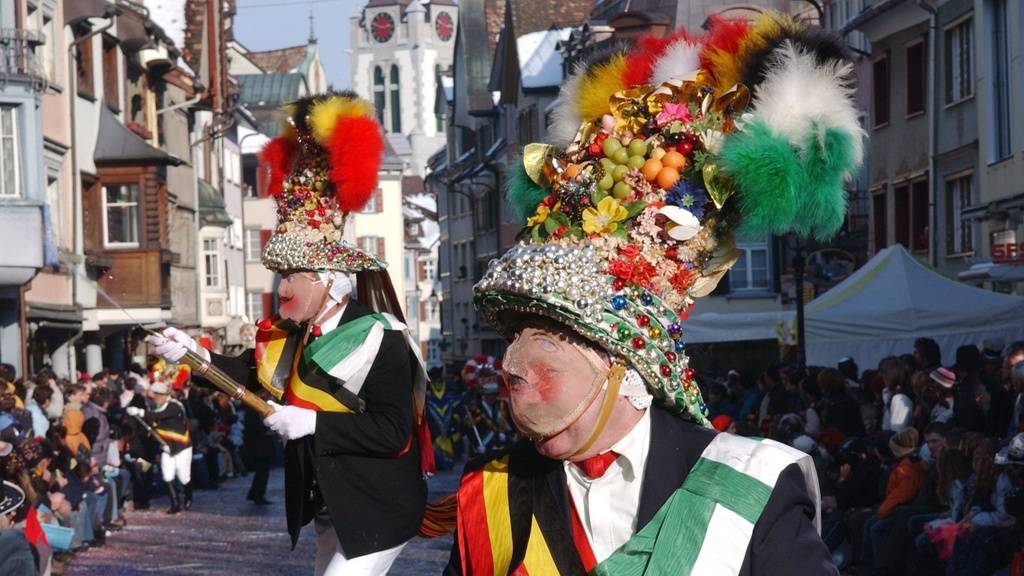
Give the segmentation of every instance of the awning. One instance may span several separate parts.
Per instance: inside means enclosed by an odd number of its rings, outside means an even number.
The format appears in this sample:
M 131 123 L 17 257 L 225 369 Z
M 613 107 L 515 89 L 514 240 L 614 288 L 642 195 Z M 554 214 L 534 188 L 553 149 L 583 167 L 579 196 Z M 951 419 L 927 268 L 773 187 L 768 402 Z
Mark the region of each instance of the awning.
M 82 320 L 82 309 L 76 306 L 47 303 L 28 302 L 27 305 L 26 315 L 29 320 L 52 321 L 57 322 L 76 323 L 80 325 Z
M 133 14 L 129 11 L 123 11 L 122 15 L 118 16 L 116 26 L 116 36 L 126 54 L 134 53 L 151 41 L 144 22 L 141 20 L 142 16 Z
M 1024 192 L 1016 195 L 997 199 L 981 205 L 965 208 L 962 212 L 962 219 L 966 220 L 981 221 L 993 219 L 1001 219 L 1006 217 L 1008 213 L 1024 211 Z
M 1003 263 L 983 262 L 971 266 L 971 268 L 958 274 L 958 279 L 962 281 L 986 281 L 1009 282 L 1017 282 L 1024 281 L 1024 263 Z
M 64 21 L 65 25 L 74 25 L 86 19 L 94 17 L 103 18 L 112 16 L 118 10 L 114 5 L 103 0 L 77 0 L 64 3 Z
M 150 145 L 142 138 L 124 126 L 106 106 L 100 106 L 101 116 L 99 124 L 97 141 L 94 153 L 94 161 L 96 165 L 129 165 L 150 164 L 178 166 L 184 163 L 182 159 Z
M 226 210 L 226 205 L 222 196 L 214 187 L 203 179 L 199 179 L 198 183 L 200 222 L 201 226 L 213 226 L 226 227 L 233 225 L 233 220 Z

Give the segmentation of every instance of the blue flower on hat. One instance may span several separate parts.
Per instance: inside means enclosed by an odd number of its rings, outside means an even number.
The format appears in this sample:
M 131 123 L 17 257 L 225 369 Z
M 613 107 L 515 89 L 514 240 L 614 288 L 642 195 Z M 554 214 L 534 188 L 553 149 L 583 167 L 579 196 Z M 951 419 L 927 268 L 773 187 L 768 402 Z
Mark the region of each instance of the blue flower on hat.
M 682 178 L 668 193 L 665 198 L 666 204 L 673 205 L 687 210 L 699 219 L 702 217 L 705 203 L 709 200 L 703 188 Z

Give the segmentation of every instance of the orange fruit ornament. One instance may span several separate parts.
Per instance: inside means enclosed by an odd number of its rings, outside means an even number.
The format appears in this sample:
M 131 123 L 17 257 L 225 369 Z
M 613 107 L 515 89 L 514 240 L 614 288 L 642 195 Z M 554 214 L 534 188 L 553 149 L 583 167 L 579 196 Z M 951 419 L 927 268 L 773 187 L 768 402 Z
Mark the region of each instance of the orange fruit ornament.
M 669 190 L 677 183 L 680 177 L 680 174 L 679 170 L 671 166 L 664 166 L 658 173 L 656 177 L 657 186 L 665 190 Z
M 647 181 L 654 181 L 661 170 L 662 170 L 663 166 L 662 162 L 657 159 L 651 158 L 645 161 L 641 170 L 644 177 Z
M 661 163 L 665 166 L 674 168 L 678 171 L 683 169 L 686 164 L 686 159 L 684 155 L 674 150 L 672 150 L 667 152 L 661 159 Z

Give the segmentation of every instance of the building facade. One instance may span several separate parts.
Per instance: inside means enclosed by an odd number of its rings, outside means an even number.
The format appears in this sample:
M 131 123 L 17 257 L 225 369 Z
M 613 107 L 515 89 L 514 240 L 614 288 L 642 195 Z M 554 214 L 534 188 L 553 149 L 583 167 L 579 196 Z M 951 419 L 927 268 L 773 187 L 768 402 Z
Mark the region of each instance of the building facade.
M 1021 293 L 1024 273 L 1019 247 L 1024 217 L 1024 191 L 1019 183 L 1024 175 L 1024 132 L 1019 111 L 1024 100 L 1024 67 L 1020 66 L 1022 9 L 1019 2 L 999 0 L 950 0 L 924 5 L 891 1 L 873 3 L 844 25 L 845 32 L 861 31 L 870 43 L 870 78 L 860 85 L 870 103 L 869 133 L 871 249 L 875 251 L 897 242 L 944 275 L 1002 292 Z

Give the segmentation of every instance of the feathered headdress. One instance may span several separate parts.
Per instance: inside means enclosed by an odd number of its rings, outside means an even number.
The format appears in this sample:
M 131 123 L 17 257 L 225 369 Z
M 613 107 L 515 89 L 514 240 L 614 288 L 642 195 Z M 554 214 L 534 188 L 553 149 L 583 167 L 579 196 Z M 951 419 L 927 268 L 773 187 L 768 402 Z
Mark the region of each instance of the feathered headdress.
M 384 148 L 382 129 L 374 117 L 372 105 L 349 92 L 323 94 L 296 101 L 286 107 L 288 114 L 282 135 L 270 141 L 261 152 L 261 162 L 266 169 L 268 189 L 278 203 L 278 225 L 264 250 L 263 264 L 273 270 L 336 270 L 348 272 L 382 268 L 385 263 L 341 241 L 347 214 L 362 209 L 377 189 L 378 172 Z
M 696 298 L 709 294 L 739 255 L 734 236 L 795 233 L 825 238 L 837 232 L 845 215 L 844 183 L 862 162 L 862 134 L 853 100 L 853 71 L 837 38 L 772 12 L 752 23 L 711 17 L 707 36 L 695 37 L 680 31 L 666 38 L 643 37 L 630 49 L 606 54 L 580 66 L 565 83 L 553 115 L 552 144 L 527 144 L 520 164 L 510 167 L 506 189 L 508 203 L 524 220 L 521 242 L 493 264 L 476 288 L 476 304 L 486 318 L 510 338 L 515 314 L 537 314 L 558 320 L 638 369 L 652 393 L 670 407 L 704 423 L 703 405 L 685 354 L 685 322 Z

